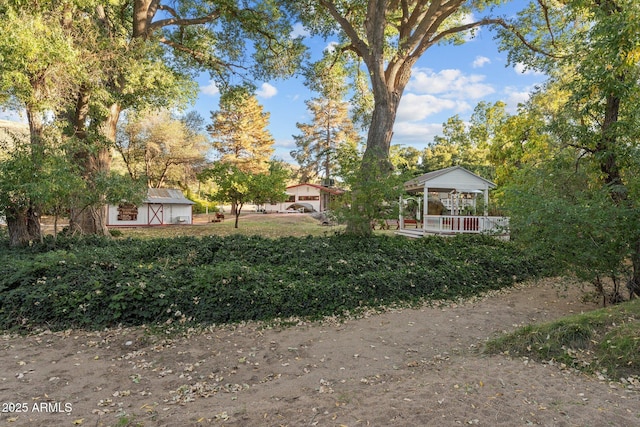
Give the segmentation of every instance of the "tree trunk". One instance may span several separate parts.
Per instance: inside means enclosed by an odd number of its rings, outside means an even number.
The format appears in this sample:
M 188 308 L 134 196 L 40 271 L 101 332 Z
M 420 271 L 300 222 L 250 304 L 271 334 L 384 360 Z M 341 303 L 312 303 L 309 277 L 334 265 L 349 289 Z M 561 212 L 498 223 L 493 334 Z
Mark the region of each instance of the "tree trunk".
M 107 225 L 107 203 L 104 195 L 99 195 L 100 202 L 86 206 L 75 206 L 71 209 L 70 222 L 71 233 L 90 234 L 109 236 Z M 95 179 L 101 174 L 105 174 L 110 172 L 111 157 L 108 145 L 92 149 L 88 147 L 77 153 L 75 157 L 83 171 L 83 177 L 87 183 L 90 190 L 95 189 Z M 114 142 L 116 135 L 116 128 L 121 109 L 119 104 L 113 104 L 110 109 L 110 114 L 101 128 L 101 132 L 107 141 Z M 82 115 L 78 116 L 76 135 L 80 138 L 86 132 L 81 131 L 83 120 Z
M 7 209 L 6 213 L 6 217 L 9 239 L 9 243 L 11 247 L 28 245 L 32 241 L 27 224 L 27 211 L 23 210 Z
M 405 67 L 400 70 L 392 81 L 387 81 L 387 76 L 381 67 L 368 66 L 369 70 L 373 70 L 371 77 L 375 105 L 368 133 L 366 146 L 357 182 L 352 191 L 352 211 L 347 224 L 346 233 L 367 236 L 372 234 L 370 223 L 373 219 L 372 214 L 377 210 L 375 205 L 380 205 L 383 200 L 376 199 L 375 194 L 366 190 L 370 185 L 388 179 L 394 168 L 389 159 L 389 153 L 397 111 L 402 94 L 410 76 L 410 68 L 411 64 L 407 62 Z
M 146 38 L 150 16 L 154 16 L 157 8 L 155 5 L 153 10 L 150 10 L 152 0 L 135 0 L 134 5 L 134 12 L 133 35 L 134 38 Z
M 35 241 L 42 241 L 42 235 L 40 223 L 40 203 L 36 200 L 30 199 L 26 207 L 18 208 L 8 209 L 6 213 L 7 224 L 10 241 L 10 246 L 20 246 L 27 245 Z M 33 106 L 27 104 L 26 108 L 30 134 L 30 142 L 31 158 L 37 170 L 41 162 L 44 150 L 42 114 Z M 35 79 L 31 83 L 36 98 L 41 96 L 41 87 L 42 81 Z
M 238 229 L 239 219 L 239 218 L 243 204 L 236 204 L 234 201 L 235 208 L 234 212 L 235 218 L 234 228 Z
M 600 169 L 603 174 L 604 183 L 608 186 L 610 195 L 614 204 L 619 206 L 628 205 L 630 202 L 628 196 L 628 190 L 622 178 L 615 153 L 614 149 L 618 142 L 617 136 L 615 134 L 615 126 L 618 122 L 621 100 L 618 96 L 609 95 L 606 100 L 604 121 L 603 121 L 600 141 L 596 147 L 595 153 L 598 157 Z M 632 242 L 632 250 L 630 255 L 632 263 L 632 275 L 627 284 L 630 295 L 630 299 L 634 294 L 640 297 L 640 237 L 636 237 Z M 619 76 L 620 81 L 624 81 L 624 76 Z

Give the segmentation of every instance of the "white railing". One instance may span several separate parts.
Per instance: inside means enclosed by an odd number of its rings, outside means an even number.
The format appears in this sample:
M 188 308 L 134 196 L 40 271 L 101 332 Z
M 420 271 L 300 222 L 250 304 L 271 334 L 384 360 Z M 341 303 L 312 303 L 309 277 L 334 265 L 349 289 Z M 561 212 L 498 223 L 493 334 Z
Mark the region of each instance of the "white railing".
M 424 215 L 424 229 L 426 232 L 445 233 L 477 233 L 500 234 L 509 234 L 509 217 L 475 216 L 462 216 L 440 215 Z

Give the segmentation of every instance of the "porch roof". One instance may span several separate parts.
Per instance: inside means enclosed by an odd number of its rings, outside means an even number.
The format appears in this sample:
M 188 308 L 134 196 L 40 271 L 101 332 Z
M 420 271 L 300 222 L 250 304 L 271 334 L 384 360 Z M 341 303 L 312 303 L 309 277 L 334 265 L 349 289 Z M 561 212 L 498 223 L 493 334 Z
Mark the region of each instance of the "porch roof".
M 433 171 L 412 179 L 404 183 L 405 190 L 408 192 L 416 192 L 423 191 L 425 186 L 431 191 L 444 191 L 448 192 L 454 190 L 468 193 L 488 190 L 496 187 L 496 184 L 486 179 L 479 176 L 460 166 L 455 166 L 447 168 Z

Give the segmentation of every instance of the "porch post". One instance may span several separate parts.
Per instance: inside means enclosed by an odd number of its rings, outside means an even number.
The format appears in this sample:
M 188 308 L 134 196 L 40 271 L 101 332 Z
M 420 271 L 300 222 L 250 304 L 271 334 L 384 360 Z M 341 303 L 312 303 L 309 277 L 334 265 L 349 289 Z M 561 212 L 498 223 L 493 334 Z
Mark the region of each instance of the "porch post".
M 422 227 L 424 231 L 426 228 L 427 219 L 428 211 L 428 188 L 426 184 L 425 183 L 423 196 L 424 196 L 423 204 L 422 221 Z
M 404 229 L 404 221 L 403 202 L 403 198 L 401 194 L 399 197 L 399 215 L 398 219 L 399 223 L 399 227 L 400 229 Z
M 484 216 L 487 217 L 488 215 L 488 200 L 489 202 L 488 193 L 488 185 L 485 184 L 484 193 Z

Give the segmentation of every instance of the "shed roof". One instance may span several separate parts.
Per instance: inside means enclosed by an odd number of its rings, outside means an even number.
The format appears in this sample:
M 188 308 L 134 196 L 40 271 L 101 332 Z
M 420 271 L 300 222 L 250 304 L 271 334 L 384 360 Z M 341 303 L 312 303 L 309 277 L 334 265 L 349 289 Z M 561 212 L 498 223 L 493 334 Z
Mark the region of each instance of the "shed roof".
M 426 185 L 429 190 L 438 191 L 450 191 L 455 190 L 459 192 L 471 192 L 497 187 L 494 183 L 473 173 L 466 169 L 460 166 L 454 166 L 447 168 L 438 170 L 427 173 L 408 181 L 404 185 L 406 191 L 416 191 L 423 190 Z
M 153 188 L 149 188 L 147 193 L 147 197 L 144 202 L 146 203 L 159 204 L 186 204 L 191 205 L 196 204 L 190 200 L 185 197 L 181 190 L 177 189 Z

